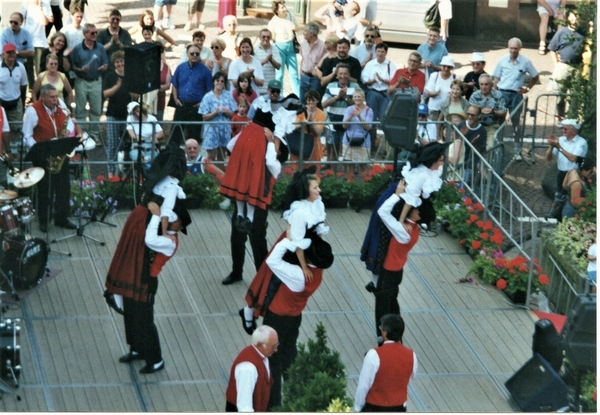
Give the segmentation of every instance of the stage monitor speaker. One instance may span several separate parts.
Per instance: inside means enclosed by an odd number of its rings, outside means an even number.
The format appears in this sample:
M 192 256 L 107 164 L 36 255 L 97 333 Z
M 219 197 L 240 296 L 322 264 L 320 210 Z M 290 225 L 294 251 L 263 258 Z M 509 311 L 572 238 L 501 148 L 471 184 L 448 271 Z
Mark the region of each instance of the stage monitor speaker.
M 417 87 L 396 89 L 381 120 L 381 124 L 380 128 L 384 131 L 385 137 L 389 144 L 393 147 L 409 151 L 415 150 L 415 141 L 417 132 L 418 120 L 418 106 L 420 99 L 420 95 Z
M 596 294 L 579 294 L 576 299 L 572 308 L 568 313 L 566 322 L 562 332 L 564 340 L 565 353 L 571 364 L 577 369 L 596 369 Z
M 540 319 L 535 324 L 535 330 L 533 335 L 532 350 L 534 354 L 539 353 L 542 357 L 548 361 L 555 371 L 558 372 L 562 366 L 563 356 L 563 348 L 562 341 L 553 324 L 549 319 Z
M 552 368 L 548 362 L 537 353 L 509 379 L 505 383 L 505 385 L 520 409 L 525 412 L 546 412 L 555 411 L 568 405 L 567 394 L 568 396 L 568 389 L 565 383 Z
M 161 47 L 155 43 L 144 42 L 140 44 L 135 45 L 125 48 L 125 82 L 128 87 L 128 92 L 142 94 L 159 89 L 160 83 Z

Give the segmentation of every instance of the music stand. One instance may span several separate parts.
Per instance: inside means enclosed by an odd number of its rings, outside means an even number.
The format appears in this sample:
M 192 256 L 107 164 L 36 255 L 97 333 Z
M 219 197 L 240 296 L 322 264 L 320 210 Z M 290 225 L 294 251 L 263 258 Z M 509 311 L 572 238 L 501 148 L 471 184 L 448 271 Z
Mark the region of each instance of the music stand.
M 55 140 L 50 140 L 36 143 L 35 145 L 31 147 L 25 158 L 26 161 L 30 161 L 34 164 L 42 165 L 47 164 L 46 168 L 48 172 L 48 192 L 47 197 L 49 202 L 46 207 L 47 211 L 46 219 L 50 222 L 50 207 L 51 203 L 50 199 L 52 188 L 52 175 L 49 170 L 52 162 L 51 158 L 59 156 L 66 156 L 74 150 L 79 144 L 79 137 L 68 137 Z M 50 250 L 49 239 L 49 235 L 46 231 L 46 240 L 49 251 Z M 55 252 L 70 256 L 72 254 L 68 252 L 56 251 Z

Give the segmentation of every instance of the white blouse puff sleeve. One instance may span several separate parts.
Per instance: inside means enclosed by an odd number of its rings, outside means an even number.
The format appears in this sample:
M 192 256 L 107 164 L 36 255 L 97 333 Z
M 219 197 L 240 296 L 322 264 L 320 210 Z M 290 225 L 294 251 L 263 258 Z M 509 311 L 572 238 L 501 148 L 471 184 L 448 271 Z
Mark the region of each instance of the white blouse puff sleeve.
M 438 170 L 432 170 L 423 165 L 420 165 L 412 170 L 409 162 L 408 161 L 402 170 L 402 175 L 406 182 L 406 190 L 400 197 L 404 199 L 406 203 L 414 207 L 418 207 L 422 203 L 420 198 L 421 194 L 423 198 L 429 198 L 432 193 L 439 190 L 441 188 L 442 182 L 441 176 L 442 172 L 441 166 Z
M 311 240 L 308 238 L 304 238 L 306 230 L 317 224 L 316 231 L 318 235 L 324 235 L 328 233 L 330 228 L 323 223 L 326 217 L 325 207 L 320 196 L 316 201 L 310 202 L 306 200 L 296 201 L 291 204 L 290 209 L 283 213 L 283 217 L 290 225 L 290 238 L 292 242 L 297 248 L 306 249 L 310 246 Z
M 161 206 L 160 217 L 169 216 L 169 222 L 173 222 L 177 220 L 177 216 L 173 211 L 175 204 L 177 198 L 186 199 L 186 196 L 183 190 L 179 185 L 179 180 L 169 176 L 167 176 L 154 186 L 153 193 L 164 198 L 163 204 Z

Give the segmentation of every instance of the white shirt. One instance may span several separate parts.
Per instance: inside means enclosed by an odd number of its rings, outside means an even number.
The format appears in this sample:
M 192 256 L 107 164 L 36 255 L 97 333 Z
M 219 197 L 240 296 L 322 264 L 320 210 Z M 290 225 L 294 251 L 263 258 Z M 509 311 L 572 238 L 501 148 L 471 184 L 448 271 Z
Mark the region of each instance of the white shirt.
M 597 267 L 596 260 L 589 260 L 587 271 L 589 272 L 598 270 L 597 269 Z M 597 256 L 597 246 L 595 242 L 594 244 L 592 244 L 588 250 L 588 255 L 593 256 Z
M 302 268 L 298 265 L 293 265 L 283 260 L 283 256 L 288 250 L 294 252 L 296 249 L 298 244 L 293 242 L 288 238 L 284 238 L 274 246 L 269 256 L 267 257 L 266 262 L 271 271 L 293 292 L 302 292 L 305 288 L 305 278 Z M 313 264 L 308 264 L 308 266 L 314 268 Z M 306 249 L 308 245 L 307 246 L 301 249 Z
M 437 141 L 437 131 L 436 124 L 428 122 L 426 123 L 419 123 L 417 129 L 417 135 L 423 139 L 428 141 L 433 142 Z M 419 139 L 415 139 L 415 143 L 419 143 Z
M 375 83 L 368 86 L 368 88 L 387 93 L 388 84 L 381 81 L 375 76 L 376 72 L 383 79 L 389 82 L 396 72 L 396 65 L 387 58 L 380 64 L 375 58 L 367 63 L 361 73 L 361 79 L 363 84 L 367 82 L 375 79 Z
M 65 36 L 67 40 L 67 44 L 69 49 L 73 49 L 76 45 L 82 43 L 84 39 L 83 30 L 82 24 L 79 28 L 75 28 L 73 23 L 62 28 L 61 31 Z
M 160 196 L 164 199 L 161 205 L 160 216 L 169 218 L 168 221 L 173 222 L 177 220 L 177 216 L 173 211 L 177 198 L 186 199 L 186 195 L 183 190 L 178 184 L 179 183 L 178 179 L 170 176 L 166 176 L 154 186 L 153 191 L 156 195 Z
M 272 54 L 273 60 L 281 64 L 281 59 L 279 49 L 272 44 L 267 50 L 263 49 L 259 41 L 254 47 L 255 58 L 261 62 L 265 59 L 268 54 Z M 258 95 L 263 95 L 267 94 L 268 90 L 268 81 L 275 79 L 276 70 L 271 62 L 267 62 L 266 64 L 262 65 L 263 74 L 264 78 L 264 82 L 263 86 L 259 87 Z
M 365 43 L 361 43 L 361 44 L 350 51 L 350 56 L 354 57 L 359 60 L 362 66 L 370 53 L 372 58 L 368 60 L 370 61 L 376 58 L 376 53 L 375 44 L 372 44 L 371 48 L 368 50 Z M 396 72 L 392 72 L 392 74 Z
M 33 147 L 37 142 L 33 136 L 33 131 L 38 123 L 38 116 L 34 106 L 30 106 L 26 109 L 22 128 L 24 144 L 29 148 Z M 71 118 L 68 116 L 67 131 L 67 135 L 69 135 L 73 132 L 75 128 Z M 67 111 L 67 105 L 59 98 L 59 103 L 55 111 L 61 110 L 65 112 Z M 50 117 L 54 112 L 49 110 L 44 104 L 44 108 Z M 56 125 L 56 130 L 57 134 L 62 130 L 63 126 Z M 55 137 L 51 139 L 54 140 L 59 137 Z
M 261 63 L 258 59 L 252 56 L 252 61 L 248 64 L 243 61 L 241 57 L 239 57 L 233 60 L 230 65 L 228 75 L 228 79 L 230 82 L 230 91 L 236 90 L 233 83 L 234 80 L 237 81 L 240 74 L 249 70 L 250 69 L 254 69 L 253 74 L 255 79 L 265 80 L 264 75 Z M 259 95 L 260 89 L 253 79 L 252 83 L 252 87 Z
M 258 370 L 252 363 L 245 361 L 235 366 L 234 375 L 236 382 L 237 399 L 236 404 L 238 412 L 254 412 L 253 403 L 253 394 L 258 378 Z M 270 378 L 270 370 L 268 358 L 261 354 L 255 346 L 253 345 L 259 355 L 263 357 L 263 361 Z
M 442 184 L 441 173 L 442 175 L 442 167 L 438 168 L 438 170 L 432 170 L 423 165 L 420 165 L 412 169 L 408 161 L 402 170 L 402 175 L 406 181 L 407 185 L 405 191 L 401 196 L 408 204 L 414 207 L 418 207 L 422 204 L 420 197 L 429 198 L 432 193 L 439 190 Z
M 430 111 L 435 110 L 440 110 L 441 106 L 445 99 L 447 99 L 451 90 L 451 84 L 456 77 L 452 74 L 448 79 L 444 80 L 440 73 L 441 72 L 436 72 L 430 76 L 424 89 L 431 92 L 435 92 L 439 90 L 440 92 L 437 96 L 429 98 L 428 106 Z
M 316 234 L 321 235 L 329 233 L 330 228 L 323 223 L 326 218 L 325 207 L 320 196 L 317 200 L 311 202 L 307 200 L 301 200 L 295 201 L 291 204 L 290 209 L 283 213 L 283 219 L 289 223 L 290 227 L 289 236 L 293 243 L 297 244 L 297 247 L 305 249 L 310 245 L 311 241 L 309 238 L 305 238 L 306 230 L 316 225 Z
M 163 235 L 158 235 L 158 228 L 160 224 L 160 217 L 153 214 L 147 227 L 145 235 L 145 244 L 152 250 L 163 254 L 169 257 L 173 256 L 177 247 L 175 242 Z M 168 231 L 169 234 L 174 234 L 176 232 Z
M 264 112 L 271 112 L 273 115 L 273 121 L 275 124 L 275 130 L 273 134 L 280 139 L 285 139 L 285 136 L 290 133 L 295 129 L 294 123 L 296 118 L 296 111 L 288 111 L 280 105 L 276 105 L 276 109 L 274 110 L 269 97 L 260 96 L 252 102 L 248 117 L 252 119 L 254 117 L 256 110 L 260 108 Z
M 516 61 L 513 63 L 509 53 L 500 58 L 493 72 L 493 76 L 499 79 L 497 86 L 498 89 L 503 90 L 518 91 L 524 83 L 526 73 L 529 73 L 532 78 L 537 76 L 538 72 L 533 65 L 530 59 L 520 54 L 517 57 Z
M 585 157 L 588 152 L 588 144 L 586 140 L 578 135 L 576 135 L 572 140 L 568 140 L 565 136 L 561 136 L 558 140 L 561 148 L 568 152 L 577 156 Z M 567 171 L 578 168 L 577 163 L 569 161 L 565 155 L 556 148 L 554 148 L 552 152 L 554 156 L 557 156 L 557 166 L 560 171 Z
M 380 365 L 380 361 L 379 356 L 375 350 L 376 349 L 371 349 L 365 356 L 358 383 L 354 401 L 354 411 L 360 413 L 366 402 L 366 397 L 373 384 L 376 375 Z M 418 368 L 418 364 L 416 355 L 413 350 L 413 366 L 412 377 L 414 377 Z M 387 341 L 383 343 L 394 343 L 391 341 Z
M 33 0 L 29 0 L 22 4 L 20 12 L 24 15 L 25 19 L 22 27 L 31 33 L 34 47 L 37 48 L 47 48 L 48 44 L 45 32 L 45 26 L 43 22 L 44 15 L 47 18 L 52 17 L 52 14 L 49 0 L 41 0 L 41 9 Z
M 0 60 L 0 99 L 7 101 L 11 101 L 20 98 L 21 94 L 21 86 L 28 86 L 28 80 L 26 70 L 23 64 L 16 61 L 14 66 L 11 71 L 2 60 Z
M 161 126 L 157 121 L 156 117 L 148 113 L 146 120 L 142 121 L 141 137 L 144 141 L 151 142 L 153 135 L 159 132 L 163 131 Z M 137 138 L 139 136 L 139 130 L 140 132 L 139 123 L 139 119 L 135 118 L 132 114 L 127 117 L 127 127 L 126 127 L 128 131 L 133 131 Z
M 2 120 L 3 118 L 2 132 L 9 132 L 10 130 L 10 126 L 4 108 L 0 107 L 0 108 L 2 111 Z
M 401 198 L 394 193 L 382 204 L 378 210 L 378 213 L 381 219 L 389 230 L 394 238 L 401 244 L 406 244 L 410 242 L 411 236 L 406 230 L 401 222 L 391 214 L 393 208 L 400 199 Z

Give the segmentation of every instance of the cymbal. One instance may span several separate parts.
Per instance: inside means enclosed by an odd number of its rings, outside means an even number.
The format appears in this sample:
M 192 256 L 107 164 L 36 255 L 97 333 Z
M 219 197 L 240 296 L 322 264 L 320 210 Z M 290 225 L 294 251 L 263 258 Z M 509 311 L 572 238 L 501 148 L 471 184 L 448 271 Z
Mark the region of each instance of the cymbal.
M 8 190 L 3 190 L 1 191 L 0 192 L 0 200 L 10 200 L 14 199 L 18 197 L 18 193 L 14 191 Z
M 40 167 L 33 167 L 19 173 L 16 177 L 14 181 L 14 186 L 18 188 L 26 188 L 34 185 L 40 181 L 44 177 L 45 173 L 44 169 Z

